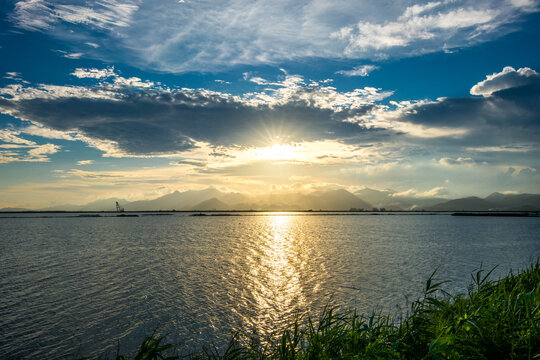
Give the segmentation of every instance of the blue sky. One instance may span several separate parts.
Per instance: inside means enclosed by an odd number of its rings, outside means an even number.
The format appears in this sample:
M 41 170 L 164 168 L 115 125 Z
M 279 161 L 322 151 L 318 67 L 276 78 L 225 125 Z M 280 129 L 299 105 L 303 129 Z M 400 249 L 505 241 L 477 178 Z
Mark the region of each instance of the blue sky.
M 256 1 L 231 0 L 224 2 L 185 0 L 130 1 L 126 0 L 70 1 L 23 0 L 3 2 L 0 6 L 0 206 L 38 208 L 61 203 L 82 203 L 114 196 L 132 200 L 155 197 L 176 190 L 198 189 L 213 186 L 221 190 L 259 193 L 345 188 L 352 191 L 367 187 L 420 197 L 429 196 L 454 197 L 502 192 L 540 192 L 540 112 L 540 5 L 534 0 L 488 1 L 381 2 L 355 1 Z

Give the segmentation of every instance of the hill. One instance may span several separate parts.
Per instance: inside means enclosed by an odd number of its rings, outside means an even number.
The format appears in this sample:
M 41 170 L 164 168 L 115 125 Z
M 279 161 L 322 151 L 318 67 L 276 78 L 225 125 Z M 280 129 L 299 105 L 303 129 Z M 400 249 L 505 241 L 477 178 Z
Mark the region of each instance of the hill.
M 193 210 L 203 211 L 220 210 L 227 210 L 231 208 L 225 203 L 214 197 L 214 198 L 209 199 L 201 202 L 193 207 Z
M 212 187 L 204 190 L 190 190 L 183 192 L 176 191 L 170 194 L 168 194 L 152 200 L 142 200 L 129 203 L 124 206 L 127 211 L 148 211 L 171 210 L 191 210 L 196 205 L 203 201 L 219 196 L 222 193 Z
M 510 211 L 540 211 L 540 195 L 536 194 L 504 194 L 496 192 L 485 198 L 487 200 L 495 204 L 498 209 Z
M 487 200 L 476 197 L 468 197 L 464 198 L 452 200 L 438 204 L 425 210 L 432 211 L 488 211 L 493 209 L 497 206 L 495 204 Z

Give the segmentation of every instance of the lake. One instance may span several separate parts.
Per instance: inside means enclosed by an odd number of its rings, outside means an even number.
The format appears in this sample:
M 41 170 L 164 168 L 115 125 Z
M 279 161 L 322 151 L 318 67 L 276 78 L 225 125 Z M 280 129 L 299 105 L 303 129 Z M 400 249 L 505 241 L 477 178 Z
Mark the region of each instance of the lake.
M 268 336 L 288 323 L 298 314 L 316 315 L 328 303 L 367 312 L 377 308 L 396 314 L 420 294 L 426 279 L 438 267 L 438 278 L 452 280 L 445 288 L 453 293 L 464 292 L 470 279 L 469 274 L 481 265 L 487 270 L 498 264 L 494 278 L 528 265 L 540 257 L 540 217 L 456 217 L 448 215 L 391 214 L 373 215 L 282 213 L 246 213 L 241 216 L 191 216 L 185 213 L 176 213 L 168 216 L 102 217 L 79 217 L 75 214 L 40 214 L 0 214 L 0 353 L 3 358 L 72 358 L 79 350 L 85 356 L 115 353 L 119 339 L 122 353 L 130 353 L 157 327 L 160 334 L 169 333 L 167 340 L 184 344 L 184 351 L 198 350 L 204 345 L 222 346 L 237 331 Z

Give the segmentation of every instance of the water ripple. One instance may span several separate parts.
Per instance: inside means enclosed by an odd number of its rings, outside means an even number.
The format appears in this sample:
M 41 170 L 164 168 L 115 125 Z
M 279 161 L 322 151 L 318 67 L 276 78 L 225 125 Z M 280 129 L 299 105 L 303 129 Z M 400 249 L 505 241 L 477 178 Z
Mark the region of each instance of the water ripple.
M 115 353 L 118 339 L 123 350 L 132 351 L 158 325 L 160 334 L 170 333 L 168 340 L 183 343 L 187 352 L 211 344 L 222 346 L 235 331 L 270 337 L 297 316 L 304 314 L 316 315 L 329 301 L 364 311 L 380 306 L 392 312 L 406 297 L 414 298 L 433 269 L 440 266 L 440 277 L 457 280 L 447 288 L 454 292 L 464 289 L 468 274 L 482 262 L 486 268 L 499 264 L 496 275 L 525 265 L 540 255 L 540 220 L 532 218 L 459 218 L 447 216 L 380 216 L 376 217 L 267 215 L 239 217 L 197 217 L 175 216 L 128 218 L 94 218 L 0 219 L 0 329 L 0 352 L 4 358 L 63 358 L 74 355 L 79 347 L 85 356 Z

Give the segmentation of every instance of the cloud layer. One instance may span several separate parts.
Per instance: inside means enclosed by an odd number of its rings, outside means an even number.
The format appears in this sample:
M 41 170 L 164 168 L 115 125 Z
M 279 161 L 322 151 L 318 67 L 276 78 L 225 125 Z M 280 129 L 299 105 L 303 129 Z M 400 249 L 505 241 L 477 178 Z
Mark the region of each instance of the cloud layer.
M 282 81 L 272 82 L 261 79 L 268 87 L 265 91 L 246 94 L 242 97 L 205 90 L 168 90 L 137 78 L 124 78 L 117 75 L 110 69 L 78 69 L 72 74 L 78 78 L 109 79 L 92 87 L 42 85 L 37 87 L 12 85 L 0 90 L 4 97 L 0 97 L 0 111 L 62 133 L 74 132 L 89 139 L 94 139 L 102 149 L 103 142 L 113 143 L 116 149 L 128 154 L 141 155 L 170 154 L 182 152 L 196 147 L 197 142 L 204 142 L 216 146 L 267 146 L 275 142 L 293 142 L 353 138 L 371 131 L 353 120 L 370 112 L 376 102 L 392 94 L 372 87 L 343 93 L 332 88 L 311 83 L 307 85 L 302 77 L 286 75 Z
M 249 2 L 238 0 L 219 2 L 207 0 L 176 2 L 165 0 L 146 1 L 116 0 L 85 1 L 69 0 L 58 2 L 42 0 L 21 0 L 16 3 L 10 17 L 15 26 L 30 31 L 40 31 L 70 42 L 74 54 L 83 53 L 90 56 L 128 62 L 141 67 L 173 72 L 198 71 L 221 71 L 239 64 L 276 64 L 284 61 L 314 57 L 333 58 L 369 58 L 373 59 L 449 50 L 490 40 L 515 29 L 514 23 L 527 14 L 539 10 L 536 1 L 468 0 L 430 2 L 419 5 L 410 1 L 400 2 L 386 1 L 375 3 L 365 0 L 348 0 L 337 2 L 314 0 L 299 3 L 281 0 Z
M 478 159 L 470 154 L 482 153 L 485 159 L 493 161 L 487 154 L 492 153 L 520 155 L 537 149 L 540 136 L 540 79 L 533 70 L 526 68 L 515 70 L 507 68 L 473 87 L 479 89 L 507 88 L 491 92 L 489 96 L 462 98 L 444 98 L 433 101 L 409 101 L 385 103 L 385 99 L 393 93 L 368 87 L 348 92 L 339 92 L 335 88 L 319 84 L 297 75 L 283 75 L 281 79 L 271 81 L 246 74 L 244 78 L 265 86 L 264 90 L 238 96 L 202 89 L 186 89 L 172 90 L 138 78 L 123 78 L 111 69 L 80 69 L 72 72 L 75 77 L 89 79 L 98 82 L 92 86 L 25 85 L 21 80 L 0 90 L 0 112 L 34 123 L 20 131 L 28 134 L 50 138 L 82 141 L 104 152 L 106 156 L 156 156 L 177 154 L 195 149 L 203 144 L 214 148 L 214 153 L 227 153 L 218 149 L 267 147 L 277 143 L 288 144 L 319 141 L 335 141 L 345 144 L 385 147 L 397 145 L 400 158 L 417 155 L 419 149 L 438 158 L 441 165 L 470 165 Z M 513 72 L 513 83 L 501 81 Z M 526 82 L 515 80 L 517 75 L 526 78 Z

